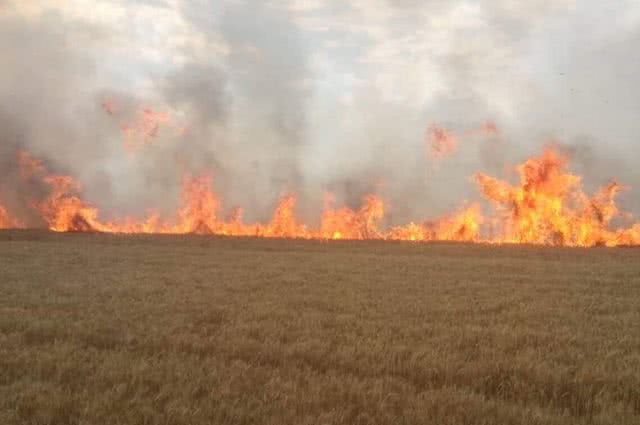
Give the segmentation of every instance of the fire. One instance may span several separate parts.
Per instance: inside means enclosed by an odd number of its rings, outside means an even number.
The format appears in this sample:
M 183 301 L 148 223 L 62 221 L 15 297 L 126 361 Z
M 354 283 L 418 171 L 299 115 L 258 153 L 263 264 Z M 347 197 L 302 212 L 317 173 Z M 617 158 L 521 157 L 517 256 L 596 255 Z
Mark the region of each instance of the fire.
M 322 215 L 319 235 L 324 239 L 343 239 L 360 240 L 365 239 L 380 238 L 381 234 L 378 228 L 378 224 L 384 216 L 384 202 L 378 197 L 371 195 L 365 197 L 363 206 L 359 210 L 355 211 L 349 208 L 345 207 L 336 210 L 333 206 L 334 200 L 331 195 L 327 195 L 325 199 L 325 207 Z
M 17 154 L 18 163 L 20 168 L 20 172 L 23 179 L 28 179 L 34 176 L 40 175 L 46 172 L 43 163 L 39 160 L 32 157 L 30 153 L 21 150 Z
M 132 122 L 120 124 L 120 128 L 125 139 L 124 146 L 130 152 L 136 151 L 145 145 L 151 144 L 162 127 L 168 127 L 173 128 L 176 136 L 184 136 L 187 132 L 187 128 L 183 126 L 178 125 L 169 113 L 155 111 L 150 108 L 146 107 L 139 111 L 137 118 Z M 123 112 L 113 100 L 105 100 L 100 105 L 106 114 L 113 117 L 119 115 Z
M 176 124 L 168 112 L 161 112 L 155 111 L 148 107 L 140 109 L 136 118 L 131 122 L 126 122 L 119 125 L 124 138 L 123 146 L 127 152 L 133 153 L 148 145 L 152 144 L 158 135 L 161 128 L 166 127 L 172 128 L 177 136 L 183 136 L 187 129 Z M 101 107 L 107 115 L 114 117 L 121 111 L 113 100 L 105 100 L 101 103 Z
M 474 204 L 462 210 L 449 216 L 444 217 L 434 221 L 428 221 L 421 225 L 410 223 L 408 225 L 395 227 L 390 233 L 388 238 L 395 240 L 426 241 L 445 241 L 476 242 L 480 241 L 480 226 L 483 221 L 479 204 Z
M 440 127 L 432 123 L 427 130 L 426 137 L 427 145 L 430 155 L 433 159 L 438 160 L 454 155 L 459 150 L 459 141 L 466 139 L 476 139 L 480 137 L 495 137 L 500 135 L 500 131 L 495 123 L 491 121 L 486 121 L 478 127 L 470 129 L 466 131 L 457 133 L 452 130 Z
M 182 191 L 182 208 L 178 211 L 179 223 L 172 231 L 172 233 L 195 233 L 202 234 L 217 233 L 219 230 L 217 216 L 220 204 L 212 190 L 211 176 L 204 175 L 199 177 L 186 176 L 183 178 Z
M 0 206 L 0 229 L 7 229 L 12 227 L 12 224 L 8 213 L 6 209 L 1 205 Z
M 590 197 L 582 192 L 580 177 L 567 173 L 568 158 L 549 146 L 540 158 L 531 158 L 517 168 L 520 179 L 519 185 L 512 185 L 508 183 L 480 173 L 476 175 L 476 181 L 485 197 L 493 203 L 503 221 L 502 235 L 497 240 L 501 242 L 573 246 L 588 246 L 601 245 L 614 246 L 620 243 L 616 232 L 609 229 L 609 225 L 612 219 L 621 215 L 614 201 L 622 187 L 616 183 L 611 183 Z M 632 235 L 626 239 L 634 243 Z
M 432 240 L 453 241 L 460 241 L 471 242 L 478 241 L 480 237 L 480 226 L 483 219 L 480 211 L 480 207 L 477 203 L 451 216 L 446 217 L 431 224 L 433 231 L 431 235 Z
M 273 216 L 269 224 L 265 226 L 257 226 L 257 236 L 283 238 L 308 238 L 309 236 L 305 225 L 298 222 L 295 216 L 295 212 L 296 198 L 290 194 L 281 198 L 273 214 Z
M 292 194 L 284 195 L 275 206 L 270 222 L 264 223 L 244 224 L 242 208 L 235 208 L 224 218 L 222 204 L 214 189 L 212 176 L 206 174 L 198 176 L 185 175 L 182 180 L 180 205 L 173 217 L 165 218 L 151 211 L 144 219 L 125 218 L 114 221 L 102 221 L 98 208 L 83 200 L 81 184 L 69 176 L 50 174 L 44 164 L 26 152 L 18 152 L 17 159 L 24 180 L 41 182 L 48 190 L 47 195 L 30 203 L 48 229 L 58 232 L 100 232 L 119 233 L 202 234 L 275 238 L 335 239 L 358 240 L 451 241 L 493 243 L 523 243 L 564 246 L 612 246 L 640 244 L 640 222 L 625 228 L 614 228 L 612 222 L 628 220 L 616 204 L 616 197 L 625 188 L 616 182 L 608 184 L 590 196 L 582 191 L 581 178 L 568 172 L 569 157 L 554 148 L 548 146 L 539 157 L 530 158 L 516 168 L 520 180 L 514 184 L 480 173 L 474 177 L 483 197 L 495 208 L 495 215 L 483 216 L 481 203 L 474 203 L 439 219 L 394 226 L 385 221 L 386 205 L 382 198 L 372 194 L 365 196 L 359 208 L 336 207 L 334 198 L 327 194 L 318 227 L 309 226 L 296 216 L 296 197 Z M 0 228 L 24 227 L 24 223 L 12 217 L 7 209 L 0 205 Z
M 148 108 L 144 108 L 141 112 L 137 120 L 132 124 L 126 124 L 121 127 L 125 138 L 125 142 L 124 146 L 127 151 L 134 152 L 142 147 L 151 143 L 156 137 L 161 126 L 171 125 L 171 118 L 169 114 L 164 112 L 156 112 Z
M 25 226 L 21 221 L 10 216 L 8 211 L 4 206 L 0 204 L 0 229 L 4 229 L 21 228 Z
M 458 145 L 457 137 L 450 131 L 432 124 L 427 131 L 427 142 L 430 148 L 430 151 L 434 159 L 440 159 L 453 154 L 456 152 Z
M 109 229 L 101 225 L 97 220 L 98 210 L 87 205 L 76 195 L 81 188 L 78 182 L 67 176 L 47 176 L 43 181 L 50 186 L 51 191 L 48 197 L 43 201 L 37 204 L 36 207 L 48 225 L 49 229 L 58 232 L 81 231 L 108 231 Z

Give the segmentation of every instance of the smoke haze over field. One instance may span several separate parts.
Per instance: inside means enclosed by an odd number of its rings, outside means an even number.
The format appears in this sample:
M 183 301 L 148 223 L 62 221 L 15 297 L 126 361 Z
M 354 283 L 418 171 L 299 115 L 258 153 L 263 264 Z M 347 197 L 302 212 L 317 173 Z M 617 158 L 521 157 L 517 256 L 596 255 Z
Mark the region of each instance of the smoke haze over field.
M 623 207 L 640 215 L 640 172 L 634 162 L 640 131 L 640 88 L 637 77 L 640 73 L 640 3 L 633 0 L 611 2 L 563 0 L 512 1 L 310 0 L 255 1 L 243 0 L 107 0 L 39 1 L 0 0 L 0 197 L 6 205 L 27 210 L 20 193 L 25 188 L 13 159 L 17 149 L 27 149 L 54 170 L 74 176 L 83 183 L 85 198 L 108 213 L 139 214 L 148 206 L 171 210 L 179 200 L 181 174 L 210 171 L 225 206 L 244 205 L 248 220 L 267 218 L 278 198 L 288 191 L 299 195 L 299 214 L 311 216 L 322 203 L 324 191 L 335 193 L 338 203 L 356 206 L 365 193 L 376 192 L 389 201 L 391 219 L 413 220 L 444 213 L 478 197 L 470 177 L 478 170 L 504 176 L 505 168 L 540 150 L 542 144 L 554 139 L 574 155 L 573 170 L 583 175 L 587 189 L 615 177 L 634 188 L 623 195 Z M 429 157 L 424 137 L 431 123 L 450 130 L 460 139 L 455 154 L 437 161 Z M 132 128 L 144 118 L 144 109 L 170 115 L 170 122 L 145 124 L 153 143 L 143 143 L 145 135 L 131 132 L 141 146 L 132 153 L 123 148 L 123 128 Z M 488 122 L 496 123 L 497 133 L 475 131 Z

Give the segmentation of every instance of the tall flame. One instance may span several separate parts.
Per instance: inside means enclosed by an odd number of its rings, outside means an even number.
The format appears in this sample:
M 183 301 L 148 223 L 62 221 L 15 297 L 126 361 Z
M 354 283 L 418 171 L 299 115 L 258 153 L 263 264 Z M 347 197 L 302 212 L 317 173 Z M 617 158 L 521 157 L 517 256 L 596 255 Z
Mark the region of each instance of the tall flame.
M 217 215 L 220 204 L 212 190 L 211 177 L 206 175 L 198 177 L 185 176 L 183 179 L 182 190 L 182 206 L 178 213 L 179 223 L 173 230 L 173 233 L 197 233 L 201 234 L 216 233 L 220 230 L 218 224 Z
M 24 227 L 24 223 L 17 219 L 12 217 L 4 206 L 0 204 L 0 229 L 5 229 L 20 228 Z
M 280 199 L 268 224 L 243 224 L 241 208 L 234 208 L 226 219 L 221 217 L 222 205 L 213 188 L 211 175 L 183 176 L 180 206 L 173 218 L 163 219 L 155 212 L 140 220 L 126 218 L 116 221 L 101 221 L 99 210 L 81 198 L 81 184 L 71 177 L 49 174 L 43 163 L 25 152 L 18 152 L 18 159 L 23 180 L 40 180 L 48 189 L 48 194 L 44 199 L 33 201 L 32 205 L 50 230 L 59 232 L 84 231 L 127 233 L 207 234 L 280 238 L 335 239 L 361 240 L 452 241 L 498 243 L 525 243 L 570 246 L 611 246 L 640 244 L 640 222 L 625 228 L 612 228 L 613 220 L 629 218 L 618 209 L 615 199 L 623 187 L 614 182 L 603 187 L 590 197 L 582 191 L 581 178 L 567 172 L 569 157 L 548 146 L 541 156 L 531 158 L 517 167 L 519 182 L 514 184 L 480 173 L 474 177 L 483 197 L 496 209 L 496 215 L 483 217 L 481 205 L 476 202 L 452 214 L 433 220 L 384 228 L 386 205 L 379 196 L 366 195 L 360 208 L 336 207 L 332 195 L 327 195 L 318 228 L 311 228 L 296 217 L 296 197 L 290 193 Z M 6 209 L 0 206 L 0 228 L 20 227 L 24 224 L 12 217 Z
M 355 240 L 380 238 L 381 234 L 378 228 L 378 224 L 384 216 L 384 202 L 379 198 L 373 195 L 369 195 L 365 197 L 363 206 L 357 211 L 345 207 L 338 209 L 333 208 L 333 197 L 328 195 L 325 200 L 325 208 L 321 218 L 320 234 L 323 239 L 350 239 Z
M 557 245 L 586 246 L 601 245 L 614 246 L 619 244 L 617 234 L 608 228 L 612 219 L 620 215 L 614 200 L 622 187 L 615 182 L 601 189 L 592 198 L 583 193 L 580 178 L 567 172 L 568 158 L 548 146 L 540 158 L 531 158 L 517 168 L 521 182 L 516 186 L 480 173 L 475 176 L 482 194 L 494 204 L 503 220 L 503 233 L 499 239 L 503 242 Z
M 59 232 L 78 231 L 110 231 L 107 227 L 102 225 L 97 219 L 98 213 L 96 209 L 85 204 L 77 195 L 81 188 L 80 184 L 68 176 L 48 176 L 44 178 L 44 182 L 50 186 L 51 191 L 48 197 L 43 201 L 37 204 L 36 207 L 40 212 L 51 230 Z

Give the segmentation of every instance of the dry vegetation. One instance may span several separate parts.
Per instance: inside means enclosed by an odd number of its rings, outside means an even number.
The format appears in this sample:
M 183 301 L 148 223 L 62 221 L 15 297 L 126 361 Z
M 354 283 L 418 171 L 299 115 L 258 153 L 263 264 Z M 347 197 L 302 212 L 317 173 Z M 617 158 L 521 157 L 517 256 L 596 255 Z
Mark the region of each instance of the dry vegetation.
M 200 237 L 129 237 L 98 235 L 58 235 L 34 232 L 0 232 L 0 424 L 490 424 L 640 424 L 640 249 L 554 249 L 427 244 L 278 241 Z

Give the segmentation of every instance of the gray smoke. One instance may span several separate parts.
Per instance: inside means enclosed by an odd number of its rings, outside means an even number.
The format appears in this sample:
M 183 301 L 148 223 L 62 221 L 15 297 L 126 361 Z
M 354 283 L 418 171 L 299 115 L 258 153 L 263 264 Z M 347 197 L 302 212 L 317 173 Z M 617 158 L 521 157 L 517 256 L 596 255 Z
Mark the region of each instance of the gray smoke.
M 181 174 L 210 172 L 227 209 L 243 205 L 248 220 L 266 220 L 281 194 L 298 193 L 300 215 L 312 221 L 326 191 L 336 194 L 337 203 L 357 207 L 364 193 L 377 192 L 388 201 L 391 222 L 418 220 L 447 212 L 479 197 L 470 176 L 479 170 L 503 177 L 506 168 L 539 151 L 544 144 L 554 139 L 573 154 L 573 170 L 585 176 L 584 184 L 590 190 L 614 177 L 637 188 L 624 194 L 624 207 L 640 214 L 640 174 L 632 156 L 640 128 L 639 56 L 633 53 L 640 40 L 640 8 L 631 0 L 606 5 L 596 1 L 484 1 L 480 2 L 389 0 L 343 2 L 338 0 L 313 1 L 183 0 L 121 2 L 100 0 L 101 5 L 116 5 L 141 18 L 127 23 L 89 20 L 55 4 L 38 8 L 10 0 L 0 15 L 0 200 L 27 215 L 27 195 L 44 193 L 45 188 L 23 183 L 13 160 L 17 149 L 26 149 L 44 160 L 50 169 L 75 176 L 83 183 L 84 197 L 112 216 L 143 214 L 148 207 L 169 213 L 178 205 Z M 153 143 L 142 147 L 133 155 L 123 149 L 122 125 L 136 122 L 143 107 L 172 114 L 172 124 L 159 127 Z M 449 129 L 459 138 L 459 150 L 454 156 L 436 162 L 428 157 L 424 132 L 432 122 Z M 470 134 L 488 121 L 497 123 L 498 135 Z M 116 108 L 108 113 L 101 105 L 107 101 Z M 170 23 L 163 28 L 160 17 Z

